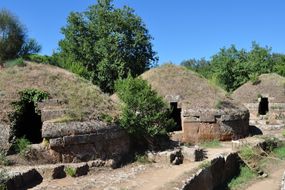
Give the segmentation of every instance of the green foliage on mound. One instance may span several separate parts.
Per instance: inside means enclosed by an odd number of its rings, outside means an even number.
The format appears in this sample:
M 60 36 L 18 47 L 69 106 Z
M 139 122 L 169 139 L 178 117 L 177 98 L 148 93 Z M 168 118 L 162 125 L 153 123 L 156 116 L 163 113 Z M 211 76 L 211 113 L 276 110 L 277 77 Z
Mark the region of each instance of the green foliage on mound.
M 171 119 L 169 119 L 169 110 L 162 98 L 159 96 L 157 94 L 146 81 L 139 78 L 134 78 L 128 75 L 128 78 L 124 80 L 118 80 L 115 86 L 117 93 L 119 97 L 123 102 L 122 108 L 122 112 L 121 116 L 119 120 L 121 127 L 127 130 L 127 132 L 133 136 L 137 143 L 145 144 L 151 148 L 156 146 L 156 142 L 157 138 L 162 136 L 167 137 L 167 131 L 171 128 L 175 126 L 175 122 Z
M 27 110 L 28 104 L 32 103 L 35 108 L 37 108 L 37 103 L 43 100 L 48 99 L 49 95 L 48 93 L 40 90 L 31 88 L 32 89 L 25 89 L 19 92 L 20 98 L 18 101 L 12 102 L 13 108 L 14 106 L 14 111 L 9 115 L 12 127 L 12 130 L 10 140 L 14 143 L 20 146 L 16 146 L 16 151 L 18 148 L 18 152 L 22 152 L 23 149 L 29 144 L 21 134 L 22 129 L 20 128 L 24 127 L 22 125 L 24 118 L 25 113 Z M 17 140 L 14 139 L 17 138 L 21 138 Z

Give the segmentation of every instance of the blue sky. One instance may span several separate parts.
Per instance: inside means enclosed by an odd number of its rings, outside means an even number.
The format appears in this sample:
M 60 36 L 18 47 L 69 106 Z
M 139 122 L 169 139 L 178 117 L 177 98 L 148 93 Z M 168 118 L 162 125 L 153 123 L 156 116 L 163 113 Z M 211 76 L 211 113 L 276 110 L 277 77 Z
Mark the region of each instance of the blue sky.
M 267 45 L 272 47 L 274 52 L 285 53 L 285 0 L 175 0 L 115 0 L 114 2 L 117 7 L 122 7 L 122 5 L 127 5 L 135 9 L 136 13 L 141 16 L 146 25 L 150 33 L 154 38 L 153 42 L 154 48 L 160 58 L 159 63 L 170 61 L 177 63 L 190 58 L 199 58 L 204 57 L 209 58 L 216 53 L 224 46 L 228 47 L 232 44 L 236 44 L 237 48 L 243 48 L 250 49 L 252 41 L 256 41 L 263 46 Z M 89 5 L 96 3 L 96 0 L 0 0 L 0 8 L 5 8 L 14 13 L 27 28 L 29 36 L 35 38 L 43 47 L 41 54 L 51 55 L 52 51 L 57 49 L 59 40 L 64 37 L 60 33 L 60 28 L 66 24 L 66 19 L 71 11 L 85 11 Z

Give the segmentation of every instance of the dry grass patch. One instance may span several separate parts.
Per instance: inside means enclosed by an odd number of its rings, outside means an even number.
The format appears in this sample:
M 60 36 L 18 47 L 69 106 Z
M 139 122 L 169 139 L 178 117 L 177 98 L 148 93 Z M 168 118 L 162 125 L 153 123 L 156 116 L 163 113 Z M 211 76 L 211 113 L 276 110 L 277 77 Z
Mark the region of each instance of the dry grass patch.
M 8 114 L 12 109 L 11 102 L 19 99 L 19 91 L 29 88 L 35 88 L 49 93 L 51 99 L 55 99 L 64 100 L 65 103 L 61 106 L 69 111 L 64 118 L 68 118 L 68 120 L 99 120 L 101 115 L 107 113 L 112 117 L 116 117 L 118 113 L 118 107 L 113 101 L 96 86 L 72 73 L 54 66 L 39 64 L 27 63 L 27 66 L 23 67 L 13 67 L 0 70 L 0 98 L 1 106 L 0 119 L 3 121 L 8 121 Z

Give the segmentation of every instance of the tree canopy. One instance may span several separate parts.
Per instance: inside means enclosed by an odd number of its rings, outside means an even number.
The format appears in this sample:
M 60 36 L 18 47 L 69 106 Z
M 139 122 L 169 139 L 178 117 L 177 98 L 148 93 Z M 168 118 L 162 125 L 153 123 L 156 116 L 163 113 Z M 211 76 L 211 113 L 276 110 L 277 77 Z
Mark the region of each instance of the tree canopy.
M 31 39 L 27 38 L 27 33 L 24 27 L 14 15 L 7 10 L 3 9 L 4 10 L 0 10 L 0 64 L 7 60 L 12 59 L 13 59 L 19 56 L 23 56 L 29 54 L 37 53 L 41 50 L 41 46 L 33 39 Z
M 77 12 L 73 12 L 69 15 L 66 26 L 62 28 L 64 39 L 59 42 L 60 50 L 60 55 L 65 63 L 82 66 L 86 68 L 91 74 L 90 78 L 95 84 L 99 85 L 102 90 L 106 92 L 112 93 L 114 89 L 114 81 L 120 78 L 125 78 L 129 72 L 132 76 L 136 76 L 144 72 L 155 64 L 157 60 L 156 53 L 153 51 L 151 42 L 152 38 L 141 18 L 134 13 L 134 10 L 126 6 L 122 8 L 115 8 L 111 0 L 98 0 L 97 4 L 89 7 L 87 11 L 81 13 Z
M 212 80 L 220 85 L 229 92 L 233 91 L 243 84 L 250 80 L 257 82 L 259 74 L 274 72 L 283 76 L 285 76 L 285 55 L 281 54 L 276 54 L 271 52 L 271 48 L 267 47 L 262 47 L 254 41 L 252 45 L 250 52 L 243 49 L 238 50 L 234 45 L 228 48 L 223 48 L 208 61 L 204 59 L 198 60 L 192 59 L 182 62 L 181 64 L 199 73 L 208 79 Z

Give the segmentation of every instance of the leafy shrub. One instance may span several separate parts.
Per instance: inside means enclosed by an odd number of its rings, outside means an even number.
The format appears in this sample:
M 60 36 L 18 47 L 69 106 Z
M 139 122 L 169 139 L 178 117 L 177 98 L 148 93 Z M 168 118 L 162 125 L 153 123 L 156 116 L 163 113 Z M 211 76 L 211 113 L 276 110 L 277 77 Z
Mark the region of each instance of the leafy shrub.
M 72 177 L 75 177 L 76 175 L 76 169 L 72 167 L 68 166 L 70 167 L 66 167 L 64 170 L 66 174 Z
M 18 153 L 20 153 L 20 155 L 24 155 L 27 150 L 28 150 L 28 146 L 31 144 L 29 140 L 24 137 L 22 138 L 16 139 L 14 146 L 15 151 Z
M 150 148 L 154 148 L 157 144 L 156 140 L 160 137 L 168 137 L 167 132 L 169 129 L 175 126 L 175 122 L 171 119 L 169 119 L 170 112 L 167 106 L 161 97 L 157 95 L 157 94 L 145 80 L 138 78 L 134 78 L 129 75 L 127 79 L 123 80 L 118 80 L 115 85 L 115 88 L 119 97 L 123 102 L 122 109 L 122 113 L 119 122 L 121 127 L 127 130 L 128 133 L 134 138 L 136 143 L 141 143 L 141 145 L 146 145 Z
M 107 114 L 102 114 L 99 119 L 107 123 L 112 123 L 113 121 L 113 117 Z
M 21 67 L 26 66 L 26 65 L 23 59 L 22 58 L 18 58 L 13 60 L 7 61 L 4 65 L 4 67 L 12 67 L 17 66 Z
M 256 85 L 260 83 L 262 81 L 258 78 L 260 77 L 256 74 L 258 73 L 253 73 L 255 74 L 251 74 L 250 77 L 249 75 L 251 83 L 254 85 Z
M 26 108 L 29 103 L 33 103 L 35 108 L 37 108 L 37 104 L 38 102 L 48 98 L 48 93 L 40 90 L 31 88 L 32 89 L 26 89 L 19 92 L 20 98 L 18 101 L 14 102 L 12 102 L 12 106 L 14 107 L 14 112 L 9 115 L 9 118 L 12 124 L 12 131 L 10 139 L 10 141 L 14 141 L 13 140 L 16 136 L 17 138 L 22 137 L 20 133 L 20 130 L 22 122 L 25 112 L 27 108 Z
M 41 55 L 35 54 L 31 54 L 24 57 L 26 60 L 27 60 L 38 63 L 50 64 L 51 62 L 51 57 L 44 55 L 45 56 Z

